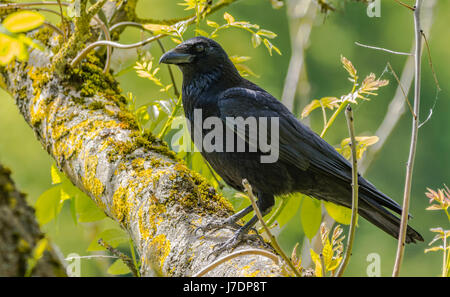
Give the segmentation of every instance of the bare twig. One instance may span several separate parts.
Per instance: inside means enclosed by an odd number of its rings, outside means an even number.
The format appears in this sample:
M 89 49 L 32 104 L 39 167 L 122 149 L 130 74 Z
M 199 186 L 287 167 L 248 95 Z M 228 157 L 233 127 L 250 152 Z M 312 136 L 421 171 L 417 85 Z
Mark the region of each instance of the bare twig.
M 359 173 L 364 173 L 369 167 L 372 162 L 376 157 L 399 122 L 402 116 L 405 112 L 405 105 L 404 94 L 408 94 L 413 80 L 414 68 L 414 60 L 413 56 L 409 56 L 406 61 L 400 76 L 400 83 L 395 92 L 394 96 L 389 105 L 383 120 L 380 125 L 375 134 L 379 137 L 379 141 L 374 145 L 369 147 L 360 165 Z M 433 20 L 433 9 L 437 2 L 436 0 L 429 0 L 424 2 L 421 8 L 422 20 L 422 28 L 425 35 L 430 33 Z
M 258 249 L 246 249 L 244 250 L 240 250 L 227 255 L 221 258 L 220 258 L 207 266 L 197 273 L 192 276 L 195 277 L 199 277 L 203 276 L 218 266 L 225 262 L 226 262 L 231 259 L 245 255 L 249 255 L 251 254 L 256 255 L 260 255 L 269 258 L 274 261 L 278 265 L 279 261 L 278 257 L 274 254 L 264 250 Z
M 256 203 L 256 199 L 252 191 L 252 190 L 251 186 L 247 180 L 248 179 L 243 179 L 242 183 L 245 189 L 252 204 L 255 213 L 268 236 L 272 245 L 272 246 L 283 259 L 296 276 L 300 277 L 301 275 L 297 269 L 295 267 L 292 262 L 286 255 L 280 247 L 275 237 L 270 231 L 270 230 L 264 220 L 259 208 Z
M 406 102 L 410 110 L 412 116 L 415 118 L 417 117 L 414 113 L 413 108 L 407 96 L 407 93 L 403 87 L 401 82 L 398 77 L 396 73 L 389 62 L 387 64 L 388 69 L 389 68 L 397 82 L 399 87 L 401 90 L 404 96 Z
M 412 11 L 416 10 L 414 9 L 416 8 L 409 6 L 411 5 L 406 4 L 403 2 L 399 0 L 394 0 L 394 1 L 407 8 L 411 10 Z
M 129 268 L 133 275 L 133 276 L 138 277 L 139 273 L 136 268 L 132 259 L 118 250 L 108 244 L 100 238 L 97 243 L 102 246 L 118 258 Z
M 404 55 L 411 56 L 414 54 L 404 52 L 400 52 L 391 50 L 384 48 L 372 46 L 367 45 L 359 43 L 360 42 L 355 42 L 355 45 L 362 47 L 363 47 L 376 50 L 384 51 L 390 53 L 400 55 Z
M 61 22 L 62 29 L 63 33 L 63 39 L 64 43 L 66 42 L 66 38 L 67 34 L 66 29 L 66 21 L 64 17 L 63 10 L 61 2 L 61 0 L 57 0 L 60 12 Z
M 126 26 L 130 26 L 138 28 L 149 32 L 153 34 L 150 30 L 146 29 L 142 24 L 136 22 L 124 21 L 126 22 L 121 22 L 113 25 L 113 26 L 109 27 L 111 32 L 115 30 L 120 27 Z M 172 68 L 168 63 L 167 66 L 170 78 L 172 82 L 173 87 L 174 95 L 178 98 L 180 94 L 173 74 Z M 165 53 L 166 51 L 160 39 L 156 40 L 162 52 Z
M 161 38 L 165 36 L 166 35 L 160 34 L 151 37 L 143 41 L 131 44 L 123 44 L 116 42 L 104 40 L 97 41 L 93 43 L 90 44 L 85 48 L 72 60 L 71 65 L 73 67 L 79 63 L 83 58 L 85 58 L 88 53 L 93 49 L 100 46 L 107 45 L 117 48 L 124 49 L 129 49 L 139 47 L 154 41 Z
M 343 259 L 339 269 L 335 275 L 339 277 L 342 276 L 347 266 L 350 259 L 353 244 L 355 235 L 356 226 L 358 211 L 358 173 L 357 164 L 356 147 L 357 145 L 355 137 L 354 126 L 353 122 L 354 120 L 352 110 L 350 104 L 346 108 L 345 114 L 347 121 L 348 128 L 351 142 L 350 142 L 352 161 L 352 213 L 351 217 L 349 234 L 347 242 L 347 248 Z
M 48 22 L 44 22 L 44 25 L 52 29 L 56 32 L 61 35 L 64 35 L 64 32 L 60 29 L 54 25 Z
M 165 34 L 158 34 L 147 39 L 143 41 L 127 45 L 116 42 L 102 40 L 92 43 L 82 50 L 72 61 L 70 65 L 73 67 L 79 63 L 91 50 L 99 46 L 108 45 L 116 48 L 127 49 L 139 47 L 167 36 L 169 36 Z M 189 25 L 195 22 L 197 18 L 197 15 L 191 16 L 191 18 L 181 21 Z M 92 6 L 89 11 L 91 13 Z
M 69 4 L 65 2 L 56 1 L 52 1 L 44 2 L 46 1 L 42 2 L 32 2 L 14 3 L 8 3 L 0 4 L 0 8 L 22 7 L 35 6 L 58 5 L 62 5 L 66 6 L 69 5 Z
M 401 222 L 397 249 L 397 253 L 393 271 L 393 276 L 398 276 L 399 274 L 404 254 L 406 233 L 407 229 L 412 181 L 413 171 L 417 144 L 419 123 L 420 93 L 421 56 L 422 48 L 422 40 L 420 22 L 420 8 L 422 1 L 420 0 L 416 0 L 414 14 L 415 47 L 415 52 L 414 56 L 415 60 L 414 79 L 414 113 L 418 118 L 413 118 L 412 125 L 410 150 L 407 164 L 406 173 L 403 202 Z
M 422 36 L 424 39 L 427 50 L 429 64 L 435 81 L 436 86 L 438 90 L 438 91 L 442 91 L 441 90 L 437 77 L 436 73 L 434 69 L 431 57 L 431 54 L 427 38 L 422 29 L 420 32 Z
M 110 33 L 106 25 L 100 18 L 95 15 L 93 18 L 98 24 L 103 33 L 104 34 L 107 41 L 111 41 L 110 34 Z M 109 70 L 111 58 L 112 51 L 112 47 L 111 46 L 107 46 L 107 57 L 106 59 L 104 68 L 103 73 L 107 73 Z

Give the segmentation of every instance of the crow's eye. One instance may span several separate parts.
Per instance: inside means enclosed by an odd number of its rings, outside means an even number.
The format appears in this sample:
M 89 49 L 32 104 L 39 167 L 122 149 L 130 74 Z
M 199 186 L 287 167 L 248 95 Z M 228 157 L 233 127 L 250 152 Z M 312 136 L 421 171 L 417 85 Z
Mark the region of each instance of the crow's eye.
M 205 49 L 204 45 L 202 44 L 196 44 L 194 48 L 197 53 L 203 52 Z

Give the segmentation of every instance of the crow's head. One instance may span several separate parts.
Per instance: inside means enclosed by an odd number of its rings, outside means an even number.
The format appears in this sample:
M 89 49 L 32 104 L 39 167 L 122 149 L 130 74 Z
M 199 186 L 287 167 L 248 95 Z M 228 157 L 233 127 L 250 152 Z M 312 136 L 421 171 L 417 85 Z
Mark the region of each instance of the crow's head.
M 160 59 L 159 63 L 173 64 L 178 65 L 184 74 L 190 74 L 195 73 L 200 74 L 209 72 L 219 68 L 230 67 L 230 66 L 234 68 L 226 53 L 218 43 L 205 37 L 194 37 L 180 44 L 173 49 L 165 53 Z

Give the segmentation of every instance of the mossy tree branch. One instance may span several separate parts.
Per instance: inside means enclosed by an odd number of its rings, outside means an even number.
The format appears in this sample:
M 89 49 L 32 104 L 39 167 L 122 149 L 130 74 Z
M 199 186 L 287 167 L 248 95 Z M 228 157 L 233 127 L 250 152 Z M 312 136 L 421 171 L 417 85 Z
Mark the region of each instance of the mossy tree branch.
M 33 50 L 27 63 L 14 62 L 0 70 L 0 75 L 26 121 L 34 131 L 38 140 L 55 160 L 57 165 L 75 185 L 85 192 L 105 213 L 120 224 L 131 236 L 140 255 L 142 277 L 152 275 L 155 271 L 171 276 L 186 276 L 193 275 L 214 259 L 207 259 L 214 245 L 232 235 L 232 231 L 224 230 L 198 238 L 194 237 L 193 231 L 197 225 L 228 216 L 232 211 L 231 205 L 199 175 L 189 170 L 166 145 L 149 134 L 142 136 L 134 118 L 127 108 L 118 84 L 110 74 L 103 74 L 103 62 L 92 53 L 75 69 L 68 68 L 63 76 L 55 75 L 51 68 L 49 58 L 37 50 Z M 282 268 L 264 256 L 253 254 L 235 258 L 207 274 L 216 276 L 281 275 Z M 37 33 L 42 41 L 51 47 L 51 33 L 48 29 Z M 241 245 L 238 249 L 263 248 L 256 241 Z

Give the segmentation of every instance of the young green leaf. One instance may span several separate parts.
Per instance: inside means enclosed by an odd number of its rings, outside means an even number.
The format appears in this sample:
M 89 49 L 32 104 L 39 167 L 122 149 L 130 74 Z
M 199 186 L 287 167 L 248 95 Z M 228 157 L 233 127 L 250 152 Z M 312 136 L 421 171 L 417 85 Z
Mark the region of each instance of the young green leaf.
M 62 182 L 62 178 L 61 174 L 57 168 L 56 168 L 55 164 L 52 164 L 51 167 L 51 177 L 52 183 L 53 185 L 58 184 Z
M 228 22 L 226 23 L 231 24 L 235 22 L 235 20 L 233 16 L 227 12 L 225 12 L 223 18 L 224 16 L 224 19 Z
M 88 197 L 84 194 L 80 195 L 75 196 L 75 210 L 78 216 L 78 222 L 92 222 L 100 220 L 105 218 L 106 216 L 102 210 Z
M 261 37 L 257 34 L 252 34 L 252 44 L 254 48 L 258 47 L 261 43 Z
M 306 236 L 311 240 L 316 234 L 320 227 L 322 216 L 321 208 L 321 204 L 318 200 L 311 198 L 308 196 L 304 195 L 303 202 L 301 208 L 301 214 L 300 214 L 303 230 Z
M 319 100 L 315 99 L 304 108 L 301 115 L 301 119 L 306 117 L 314 110 L 320 107 L 327 108 L 333 110 L 333 109 L 338 107 L 339 106 L 338 101 L 339 103 L 339 99 L 335 97 L 324 97 L 320 99 Z
M 206 22 L 208 26 L 215 28 L 218 28 L 219 26 L 220 25 L 215 22 L 210 20 L 207 20 Z
M 288 201 L 284 207 L 282 212 L 280 214 L 277 219 L 278 224 L 280 228 L 282 227 L 293 218 L 298 211 L 300 207 L 304 195 L 300 194 L 295 194 L 293 195 L 282 199 L 288 199 Z
M 41 226 L 49 222 L 56 217 L 56 215 L 60 212 L 62 204 L 61 203 L 61 185 L 57 185 L 50 188 L 43 193 L 38 198 L 35 205 L 36 213 L 36 217 L 38 221 Z
M 271 31 L 263 29 L 260 29 L 256 34 L 269 38 L 273 39 L 273 38 L 277 37 L 277 34 Z
M 324 201 L 323 203 L 329 215 L 337 222 L 341 224 L 349 225 L 350 224 L 351 216 L 351 209 L 329 202 Z
M 355 139 L 357 143 L 356 149 L 357 155 L 357 160 L 361 159 L 364 153 L 367 149 L 370 146 L 378 142 L 379 138 L 376 136 L 358 136 L 360 137 L 355 137 Z M 340 148 L 336 148 L 337 151 L 342 154 L 345 158 L 350 159 L 351 157 L 350 138 L 346 138 L 341 141 Z
M 128 266 L 126 264 L 125 265 L 121 259 L 118 259 L 108 268 L 107 273 L 114 275 L 122 275 L 131 273 L 131 272 Z
M 7 30 L 13 33 L 27 32 L 36 28 L 42 25 L 45 21 L 45 17 L 37 12 L 31 11 L 17 11 L 19 12 L 12 13 L 5 18 L 2 24 Z

